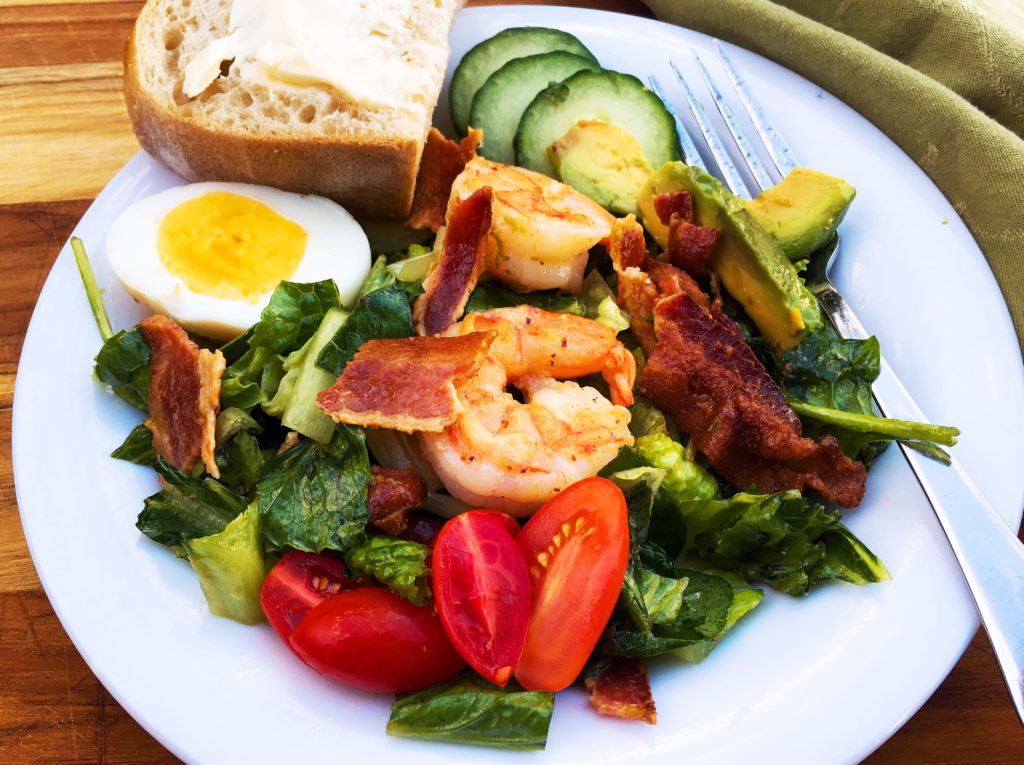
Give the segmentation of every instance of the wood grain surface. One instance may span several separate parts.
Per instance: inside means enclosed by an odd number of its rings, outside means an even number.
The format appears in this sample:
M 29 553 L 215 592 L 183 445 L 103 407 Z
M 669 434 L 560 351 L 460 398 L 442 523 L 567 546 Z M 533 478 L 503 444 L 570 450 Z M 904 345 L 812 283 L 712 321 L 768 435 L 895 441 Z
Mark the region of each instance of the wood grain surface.
M 50 607 L 30 560 L 18 517 L 11 462 L 11 413 L 18 356 L 31 311 L 53 260 L 90 201 L 137 148 L 121 97 L 121 52 L 141 2 L 93 0 L 0 0 L 0 763 L 168 763 L 176 761 L 111 698 L 75 650 Z M 931 700 L 868 761 L 871 765 L 966 764 L 1019 765 L 1024 762 L 1024 738 L 983 635 L 979 635 Z M 585 0 L 549 4 L 572 5 L 650 15 L 638 0 Z

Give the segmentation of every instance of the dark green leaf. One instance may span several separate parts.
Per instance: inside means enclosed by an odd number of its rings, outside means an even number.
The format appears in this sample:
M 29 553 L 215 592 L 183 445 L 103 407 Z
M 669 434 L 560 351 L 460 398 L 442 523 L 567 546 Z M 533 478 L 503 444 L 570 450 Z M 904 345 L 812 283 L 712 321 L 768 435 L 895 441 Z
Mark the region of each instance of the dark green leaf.
M 170 546 L 176 546 L 193 539 L 219 533 L 248 506 L 248 500 L 234 493 L 212 478 L 199 479 L 189 476 L 157 458 L 155 467 L 164 482 L 162 490 L 147 498 L 136 525 L 141 532 L 158 543 Z
M 321 352 L 317 361 L 317 366 L 335 375 L 340 375 L 346 365 L 365 342 L 372 339 L 412 337 L 414 333 L 410 305 L 405 293 L 399 286 L 391 286 L 371 293 L 359 300 L 343 326 Z
M 262 529 L 269 546 L 274 549 L 289 547 L 312 552 L 328 549 L 346 551 L 364 543 L 370 468 L 362 431 L 354 427 L 339 425 L 329 443 L 323 444 L 304 439 L 269 462 L 256 490 L 260 508 Z
M 436 740 L 517 750 L 536 750 L 545 748 L 554 702 L 554 694 L 546 692 L 527 692 L 511 683 L 504 688 L 495 687 L 478 678 L 468 677 L 443 685 L 399 697 L 393 706 L 387 729 L 389 735 L 429 740 Z
M 220 475 L 220 480 L 240 493 L 249 494 L 255 487 L 261 476 L 266 459 L 265 455 L 254 435 L 247 431 L 241 431 L 232 436 L 228 441 L 216 449 L 215 459 Z
M 583 316 L 585 311 L 577 298 L 555 292 L 541 292 L 519 293 L 500 285 L 496 282 L 480 282 L 470 295 L 464 313 L 480 312 L 505 307 L 510 307 L 527 304 L 552 312 L 563 312 Z
M 843 411 L 870 414 L 872 410 L 871 385 L 879 374 L 880 350 L 878 340 L 872 337 L 865 340 L 842 339 L 821 331 L 807 335 L 800 343 L 783 354 L 779 369 L 782 386 L 794 397 L 806 402 Z
M 218 445 L 223 445 L 237 434 L 244 432 L 259 435 L 263 430 L 263 426 L 245 410 L 234 407 L 229 407 L 221 411 L 217 417 L 215 429 L 215 440 Z
M 860 584 L 889 577 L 879 561 L 841 523 L 838 513 L 828 511 L 819 504 L 809 502 L 795 490 L 769 495 L 739 493 L 728 499 L 684 503 L 684 510 L 693 545 L 698 556 L 718 568 L 738 574 L 748 581 L 759 580 L 792 595 L 804 595 L 818 582 L 836 578 Z M 850 550 L 856 550 L 862 559 L 863 570 L 854 575 L 852 561 L 841 562 L 839 546 L 847 556 Z M 829 564 L 829 539 L 836 539 L 837 550 L 833 565 Z
M 133 429 L 122 444 L 111 453 L 111 457 L 142 465 L 153 465 L 156 459 L 156 455 L 153 447 L 152 432 L 141 423 Z
M 225 358 L 226 364 L 230 365 L 234 363 L 244 355 L 247 351 L 254 332 L 254 325 L 220 347 L 222 354 Z
M 269 400 L 274 394 L 283 375 L 283 363 L 280 357 L 267 347 L 257 346 L 250 349 L 237 361 L 226 369 L 222 377 L 220 400 L 222 408 L 233 407 L 245 410 Z
M 357 572 L 376 579 L 397 594 L 416 605 L 425 605 L 432 599 L 430 586 L 431 570 L 425 563 L 430 551 L 428 547 L 417 542 L 381 535 L 370 538 L 366 543 L 347 552 L 345 558 L 347 565 Z
M 127 331 L 121 330 L 104 343 L 95 359 L 94 375 L 98 380 L 110 386 L 115 394 L 142 411 L 149 413 L 148 401 L 150 385 L 150 349 L 141 331 L 137 326 Z
M 311 283 L 295 283 L 282 281 L 275 290 L 259 321 L 253 328 L 253 334 L 248 346 L 267 348 L 271 353 L 282 354 L 298 349 L 312 336 L 329 308 L 341 308 L 341 302 L 337 287 L 332 279 Z

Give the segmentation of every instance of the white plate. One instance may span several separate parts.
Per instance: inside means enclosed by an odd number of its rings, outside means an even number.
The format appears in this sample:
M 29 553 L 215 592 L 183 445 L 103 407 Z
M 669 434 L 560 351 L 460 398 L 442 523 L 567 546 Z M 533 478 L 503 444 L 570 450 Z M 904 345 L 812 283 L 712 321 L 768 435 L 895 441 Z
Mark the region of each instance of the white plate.
M 94 672 L 129 713 L 176 755 L 191 763 L 350 761 L 445 763 L 454 761 L 632 763 L 837 763 L 858 761 L 885 740 L 925 701 L 959 657 L 976 628 L 976 617 L 942 533 L 897 450 L 891 448 L 871 471 L 865 503 L 847 515 L 849 525 L 887 563 L 894 581 L 869 587 L 827 586 L 802 601 L 772 594 L 701 666 L 656 661 L 652 676 L 660 721 L 654 727 L 595 716 L 580 692 L 560 693 L 545 753 L 525 755 L 388 738 L 384 732 L 391 699 L 354 692 L 321 678 L 295 660 L 268 627 L 245 627 L 209 615 L 195 576 L 186 564 L 139 534 L 133 526 L 143 498 L 157 488 L 152 472 L 106 457 L 138 420 L 138 414 L 90 380 L 91 360 L 100 345 L 69 249 L 65 247 L 47 280 L 28 331 L 19 369 L 14 414 L 14 465 L 23 526 L 44 587 L 66 630 Z M 956 453 L 1007 521 L 1017 526 L 1024 493 L 1018 446 L 1024 438 L 1024 384 L 1016 340 L 996 283 L 975 244 L 949 204 L 911 160 L 863 118 L 799 76 L 735 47 L 730 52 L 805 164 L 848 178 L 860 193 L 843 229 L 844 251 L 837 272 L 839 286 L 868 327 L 876 332 L 891 363 L 933 421 L 958 425 L 964 432 Z M 545 24 L 575 32 L 607 67 L 673 83 L 668 59 L 688 67 L 691 48 L 713 57 L 708 37 L 639 18 L 572 9 L 508 7 L 466 10 L 460 15 L 452 37 L 455 62 L 474 43 L 508 26 Z M 130 326 L 143 315 L 113 278 L 102 254 L 103 235 L 115 215 L 133 200 L 181 181 L 141 153 L 105 189 L 75 229 L 90 251 L 115 326 Z

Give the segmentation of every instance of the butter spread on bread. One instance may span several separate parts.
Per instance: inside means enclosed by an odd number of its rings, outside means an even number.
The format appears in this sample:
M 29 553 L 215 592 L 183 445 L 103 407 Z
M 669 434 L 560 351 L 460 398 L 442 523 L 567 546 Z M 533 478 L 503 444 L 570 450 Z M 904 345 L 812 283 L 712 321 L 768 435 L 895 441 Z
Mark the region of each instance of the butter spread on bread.
M 403 217 L 410 207 L 418 165 L 449 55 L 448 31 L 463 0 L 192 0 L 149 0 L 140 14 L 125 54 L 126 102 L 141 146 L 187 179 L 244 181 L 333 198 L 358 216 Z

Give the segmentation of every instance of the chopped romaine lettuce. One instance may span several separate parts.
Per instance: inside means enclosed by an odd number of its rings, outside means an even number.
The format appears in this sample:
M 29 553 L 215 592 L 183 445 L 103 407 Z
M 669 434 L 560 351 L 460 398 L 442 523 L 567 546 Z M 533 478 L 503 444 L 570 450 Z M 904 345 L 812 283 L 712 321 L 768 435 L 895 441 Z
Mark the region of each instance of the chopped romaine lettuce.
M 145 425 L 141 424 L 135 427 L 126 438 L 124 442 L 111 453 L 111 457 L 142 465 L 155 465 L 156 457 L 153 445 L 152 432 Z
M 283 426 L 321 443 L 329 443 L 336 424 L 316 406 L 316 396 L 335 381 L 337 377 L 315 365 L 320 353 L 346 321 L 347 314 L 339 309 L 331 308 L 327 312 L 315 334 L 298 350 L 288 355 L 283 364 L 284 375 L 273 398 L 261 405 L 266 413 L 278 418 Z
M 317 366 L 336 377 L 341 374 L 345 366 L 363 344 L 371 339 L 412 337 L 414 333 L 410 305 L 405 292 L 399 286 L 389 286 L 366 295 L 358 301 L 347 319 L 323 348 L 316 359 Z
M 211 613 L 245 624 L 254 624 L 265 620 L 259 598 L 260 590 L 266 571 L 259 525 L 259 510 L 255 501 L 219 533 L 184 541 L 185 552 L 197 574 Z
M 322 444 L 305 439 L 270 460 L 256 489 L 261 515 L 261 526 L 268 546 L 273 549 L 293 548 L 310 552 L 320 552 L 326 549 L 345 551 L 364 544 L 370 469 L 362 431 L 355 427 L 338 425 L 329 444 Z
M 397 594 L 416 605 L 426 605 L 431 599 L 431 589 L 430 585 L 431 569 L 425 564 L 430 551 L 428 547 L 415 541 L 404 540 L 384 535 L 370 537 L 366 543 L 347 552 L 345 558 L 347 565 L 356 572 L 373 577 Z
M 580 302 L 584 311 L 583 315 L 605 325 L 617 333 L 629 328 L 629 318 L 619 307 L 615 300 L 613 292 L 605 280 L 595 268 L 583 280 L 580 296 Z
M 545 747 L 554 704 L 554 693 L 524 691 L 513 682 L 503 688 L 496 687 L 477 677 L 464 677 L 450 683 L 399 697 L 393 706 L 387 729 L 389 735 L 519 750 L 537 750 Z
M 470 295 L 464 313 L 489 311 L 496 308 L 511 307 L 525 304 L 549 311 L 583 315 L 584 310 L 577 298 L 552 291 L 542 292 L 519 293 L 492 281 L 481 281 Z
M 158 543 L 169 546 L 180 546 L 186 541 L 220 532 L 246 508 L 248 500 L 234 493 L 212 478 L 198 479 L 188 475 L 157 458 L 155 469 L 163 480 L 163 488 L 157 493 L 147 498 L 136 525 L 141 532 Z

